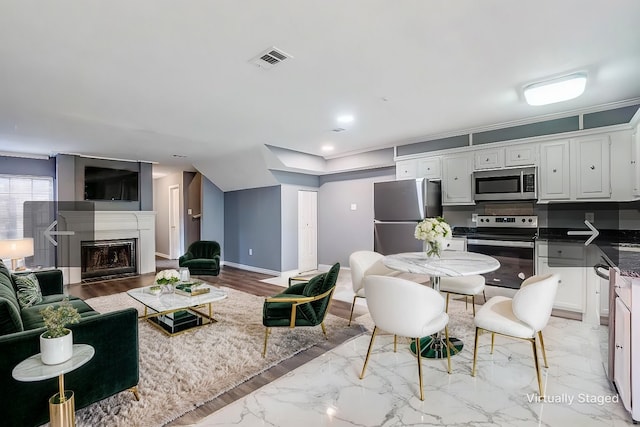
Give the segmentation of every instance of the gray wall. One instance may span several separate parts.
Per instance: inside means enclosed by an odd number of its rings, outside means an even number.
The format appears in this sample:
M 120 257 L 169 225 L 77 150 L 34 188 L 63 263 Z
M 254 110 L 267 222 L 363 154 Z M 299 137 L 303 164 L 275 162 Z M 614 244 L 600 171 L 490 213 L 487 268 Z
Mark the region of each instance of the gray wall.
M 395 167 L 325 176 L 320 179 L 321 184 L 318 198 L 319 214 L 318 237 L 319 245 L 318 256 L 320 264 L 330 265 L 336 262 L 340 262 L 342 266 L 347 267 L 350 254 L 358 250 L 373 250 L 374 241 L 373 214 L 373 182 L 395 180 Z M 352 203 L 356 203 L 356 211 L 350 209 Z
M 11 175 L 21 175 L 55 177 L 56 167 L 56 163 L 55 158 L 43 159 L 35 159 L 7 156 L 0 156 L 0 174 Z
M 272 186 L 238 191 L 226 192 L 224 199 L 224 241 L 225 261 L 275 271 L 281 271 L 281 186 Z M 249 249 L 253 250 L 253 255 L 249 256 Z
M 224 209 L 224 193 L 206 177 L 202 175 L 201 194 L 201 207 L 200 232 L 202 240 L 210 240 L 217 241 L 221 247 L 221 259 L 226 260 L 225 254 Z

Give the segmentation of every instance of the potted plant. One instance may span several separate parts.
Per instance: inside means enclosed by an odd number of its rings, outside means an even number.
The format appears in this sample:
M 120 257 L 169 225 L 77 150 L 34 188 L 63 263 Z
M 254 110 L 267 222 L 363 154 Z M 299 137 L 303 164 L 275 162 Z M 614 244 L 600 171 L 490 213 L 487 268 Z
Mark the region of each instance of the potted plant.
M 56 307 L 51 305 L 39 311 L 43 317 L 44 323 L 47 330 L 40 335 L 40 342 L 41 358 L 43 363 L 49 365 L 53 365 L 65 362 L 71 358 L 73 353 L 73 335 L 71 330 L 65 327 L 69 324 L 79 323 L 80 317 L 77 309 L 72 306 L 66 298 Z
M 166 269 L 168 270 L 163 270 L 157 273 L 155 277 L 155 284 L 166 287 L 167 291 L 173 292 L 173 285 L 180 281 L 180 275 L 178 271 L 174 269 Z

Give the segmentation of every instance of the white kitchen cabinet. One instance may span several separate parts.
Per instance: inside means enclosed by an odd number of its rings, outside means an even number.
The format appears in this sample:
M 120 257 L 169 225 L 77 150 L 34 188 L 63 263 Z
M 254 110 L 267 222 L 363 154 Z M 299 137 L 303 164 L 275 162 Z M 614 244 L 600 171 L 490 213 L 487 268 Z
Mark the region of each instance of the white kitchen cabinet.
M 443 158 L 442 195 L 442 199 L 443 205 L 464 205 L 473 204 L 472 191 L 472 174 L 471 159 L 468 154 L 448 156 Z
M 584 313 L 586 300 L 586 275 L 587 271 L 585 258 L 584 245 L 580 244 L 571 244 L 563 243 L 557 246 L 553 244 L 550 245 L 546 242 L 538 242 L 537 250 L 538 254 L 537 261 L 537 274 L 555 273 L 559 275 L 559 282 L 554 304 L 554 308 L 580 313 Z
M 631 156 L 630 162 L 632 166 L 632 173 L 633 195 L 637 197 L 640 196 L 640 124 L 636 126 L 632 135 Z
M 467 241 L 466 237 L 453 237 L 447 244 L 444 250 L 459 251 L 466 251 Z
M 417 178 L 437 179 L 441 179 L 441 161 L 440 157 L 429 157 L 431 158 L 417 159 Z
M 538 144 L 522 144 L 505 147 L 505 166 L 518 166 L 535 165 L 537 162 L 537 154 Z
M 569 140 L 562 140 L 540 144 L 540 164 L 538 180 L 539 184 L 539 193 L 538 195 L 540 200 L 562 200 L 571 198 L 570 179 L 570 175 Z
M 417 159 L 411 159 L 409 160 L 404 160 L 396 162 L 396 179 L 413 179 L 417 178 Z
M 505 166 L 504 159 L 504 148 L 499 148 L 497 149 L 479 150 L 474 153 L 474 166 L 476 170 L 480 169 L 501 168 Z
M 576 199 L 593 198 L 610 198 L 611 194 L 610 173 L 610 140 L 608 135 L 595 135 L 589 137 L 581 138 L 574 140 L 575 152 L 573 158 L 575 162 L 575 173 L 576 195 Z
M 631 332 L 631 312 L 620 297 L 617 297 L 615 301 L 615 324 L 614 341 L 615 345 L 614 358 L 614 380 L 616 384 L 618 393 L 625 409 L 631 412 Z

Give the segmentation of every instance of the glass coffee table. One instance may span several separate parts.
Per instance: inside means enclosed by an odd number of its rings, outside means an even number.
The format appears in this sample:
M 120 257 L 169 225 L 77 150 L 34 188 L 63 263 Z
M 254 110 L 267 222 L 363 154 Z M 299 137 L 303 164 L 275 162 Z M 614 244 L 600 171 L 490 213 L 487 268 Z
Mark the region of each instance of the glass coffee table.
M 128 290 L 127 294 L 144 305 L 144 314 L 140 318 L 146 320 L 169 336 L 173 336 L 191 329 L 214 323 L 212 303 L 227 298 L 227 292 L 208 284 L 204 283 L 199 285 L 198 289 L 209 289 L 208 292 L 193 296 L 181 295 L 177 293 L 165 291 L 156 294 L 151 292 L 151 286 Z M 207 312 L 200 311 L 205 308 Z

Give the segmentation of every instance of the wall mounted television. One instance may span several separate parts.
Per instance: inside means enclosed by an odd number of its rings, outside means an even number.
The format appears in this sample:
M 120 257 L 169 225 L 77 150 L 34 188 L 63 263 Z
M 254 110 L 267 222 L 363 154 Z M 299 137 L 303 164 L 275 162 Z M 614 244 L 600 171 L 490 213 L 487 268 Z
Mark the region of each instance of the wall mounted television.
M 138 189 L 139 187 L 139 172 L 137 171 L 100 167 L 86 166 L 84 178 L 84 196 L 85 200 L 98 201 L 139 201 Z

